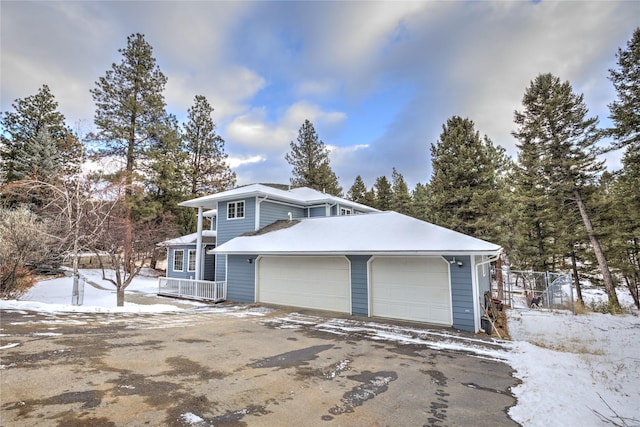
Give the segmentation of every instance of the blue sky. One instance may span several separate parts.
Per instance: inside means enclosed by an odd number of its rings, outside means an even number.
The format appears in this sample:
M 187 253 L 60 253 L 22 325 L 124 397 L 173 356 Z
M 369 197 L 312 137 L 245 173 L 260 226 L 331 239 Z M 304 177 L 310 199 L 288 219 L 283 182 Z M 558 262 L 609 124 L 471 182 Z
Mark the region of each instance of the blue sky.
M 429 181 L 431 171 L 430 146 L 437 141 L 446 120 L 454 114 L 472 119 L 478 131 L 515 156 L 513 112 L 520 108 L 525 89 L 538 74 L 550 72 L 572 83 L 575 92 L 584 94 L 591 116 L 598 116 L 603 127 L 609 124 L 607 105 L 616 98 L 607 70 L 616 66 L 615 52 L 625 45 L 640 22 L 640 1 L 511 2 L 507 1 L 313 2 L 152 2 L 79 1 L 17 2 L 0 2 L 1 111 L 10 110 L 13 100 L 34 94 L 43 83 L 49 85 L 71 127 L 83 133 L 93 130 L 94 106 L 89 91 L 114 62 L 120 62 L 119 48 L 125 48 L 128 34 L 143 33 L 168 81 L 165 93 L 168 110 L 183 121 L 196 95 L 205 95 L 215 110 L 213 117 L 240 184 L 255 182 L 288 183 L 292 170 L 283 158 L 305 118 L 312 121 L 320 138 L 331 150 L 331 164 L 346 192 L 359 173 L 369 188 L 378 176 L 390 177 L 393 167 L 403 174 L 410 187 Z M 610 169 L 619 167 L 620 152 L 606 157 Z

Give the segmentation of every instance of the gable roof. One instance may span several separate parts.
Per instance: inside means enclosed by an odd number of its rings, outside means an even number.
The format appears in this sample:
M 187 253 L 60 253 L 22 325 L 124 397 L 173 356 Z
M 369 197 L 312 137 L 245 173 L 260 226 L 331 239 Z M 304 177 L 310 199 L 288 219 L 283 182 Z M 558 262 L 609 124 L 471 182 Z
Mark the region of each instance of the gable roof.
M 215 249 L 215 253 L 240 254 L 353 254 L 422 255 L 459 255 L 463 254 L 494 255 L 501 251 L 501 246 L 394 212 L 379 212 L 367 214 L 344 216 L 309 218 L 303 219 L 287 228 L 252 236 L 242 236 L 234 238 Z
M 192 207 L 199 207 L 215 209 L 219 201 L 231 200 L 243 197 L 265 197 L 268 199 L 297 204 L 307 207 L 328 203 L 329 204 L 339 204 L 354 207 L 365 212 L 377 212 L 377 209 L 339 197 L 323 193 L 319 191 L 306 187 L 284 190 L 261 184 L 253 184 L 213 194 L 186 201 L 179 203 L 179 206 Z

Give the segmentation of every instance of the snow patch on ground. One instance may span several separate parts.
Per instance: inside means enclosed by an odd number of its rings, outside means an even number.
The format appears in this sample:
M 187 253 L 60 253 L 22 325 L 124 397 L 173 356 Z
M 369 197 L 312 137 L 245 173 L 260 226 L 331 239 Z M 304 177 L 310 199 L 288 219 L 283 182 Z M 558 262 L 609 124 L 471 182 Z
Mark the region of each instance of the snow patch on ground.
M 595 313 L 577 316 L 567 312 L 554 312 L 531 310 L 508 310 L 509 331 L 513 340 L 512 350 L 509 354 L 509 363 L 516 371 L 515 376 L 523 382 L 512 390 L 519 403 L 509 410 L 509 415 L 518 422 L 526 426 L 548 426 L 551 419 L 558 425 L 576 425 L 591 426 L 604 425 L 606 419 L 620 421 L 619 416 L 627 423 L 618 425 L 640 425 L 640 408 L 637 402 L 640 390 L 640 318 L 632 315 L 616 316 Z
M 181 414 L 179 418 L 181 419 L 179 420 L 189 425 L 192 425 L 200 423 L 204 421 L 204 419 L 190 412 L 186 412 L 188 413 Z
M 423 346 L 427 348 L 464 352 L 475 357 L 503 361 L 514 368 L 514 376 L 523 382 L 512 390 L 518 403 L 508 411 L 516 422 L 528 427 L 555 425 L 579 425 L 583 426 L 616 425 L 640 426 L 640 408 L 637 400 L 640 393 L 640 318 L 634 315 L 616 316 L 601 314 L 574 315 L 569 312 L 521 309 L 508 310 L 508 328 L 513 341 L 490 340 L 457 333 L 453 330 L 410 327 L 349 319 L 317 317 L 294 313 L 278 318 L 266 318 L 260 321 L 282 328 L 292 329 L 308 326 L 336 335 L 359 334 L 371 339 Z M 81 274 L 94 285 L 86 284 L 84 290 L 84 306 L 71 305 L 73 279 L 68 277 L 39 282 L 19 301 L 0 301 L 0 310 L 18 310 L 28 317 L 32 311 L 48 313 L 65 312 L 90 313 L 119 313 L 114 318 L 133 316 L 137 313 L 152 313 L 184 311 L 196 319 L 199 310 L 214 311 L 223 315 L 239 317 L 265 317 L 274 310 L 261 307 L 225 305 L 216 306 L 167 298 L 157 298 L 158 280 L 148 272 L 135 278 L 126 291 L 127 298 L 138 295 L 148 297 L 152 304 L 138 304 L 126 302 L 124 307 L 116 307 L 115 287 L 103 278 L 100 270 L 82 270 Z M 197 425 L 204 420 L 191 412 L 180 415 L 180 421 L 188 425 Z M 583 294 L 587 302 L 601 300 L 603 296 L 598 289 L 586 289 Z M 343 360 L 326 375 L 334 375 L 349 368 L 349 360 Z M 59 322 L 85 324 L 81 313 L 76 319 L 66 318 Z M 624 305 L 628 300 L 619 289 L 618 294 Z M 10 342 L 0 348 L 5 350 L 18 345 Z M 42 332 L 37 336 L 45 337 L 56 333 Z M 148 327 L 162 327 L 152 323 Z M 56 323 L 49 318 L 48 325 Z M 8 368 L 0 364 L 0 370 Z

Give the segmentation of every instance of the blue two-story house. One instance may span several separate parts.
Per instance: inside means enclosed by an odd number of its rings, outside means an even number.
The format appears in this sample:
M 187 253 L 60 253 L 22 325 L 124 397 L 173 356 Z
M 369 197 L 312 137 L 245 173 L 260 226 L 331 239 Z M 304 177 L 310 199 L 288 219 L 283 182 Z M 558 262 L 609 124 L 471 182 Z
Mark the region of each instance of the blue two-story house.
M 373 208 L 307 188 L 284 190 L 264 185 L 255 184 L 187 201 L 180 205 L 198 209 L 198 228 L 192 260 L 194 279 L 187 279 L 168 268 L 160 293 L 175 294 L 178 285 L 181 295 L 212 300 L 227 300 L 249 303 L 261 303 L 332 311 L 361 316 L 372 316 L 445 325 L 474 332 L 480 329 L 481 310 L 479 301 L 484 292 L 490 289 L 489 264 L 499 256 L 501 248 L 497 245 L 394 212 L 381 212 Z M 205 241 L 208 232 L 203 225 L 206 211 L 216 210 L 214 229 L 216 234 L 215 249 Z M 214 254 L 215 271 L 213 280 L 204 276 Z

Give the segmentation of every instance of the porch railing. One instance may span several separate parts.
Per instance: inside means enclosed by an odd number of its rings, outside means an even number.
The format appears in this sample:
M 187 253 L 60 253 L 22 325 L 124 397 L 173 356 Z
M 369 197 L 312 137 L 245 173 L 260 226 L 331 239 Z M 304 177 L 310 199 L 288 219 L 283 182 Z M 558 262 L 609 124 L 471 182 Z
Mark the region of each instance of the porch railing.
M 210 281 L 160 277 L 159 280 L 159 288 L 158 295 L 175 297 L 198 300 L 217 302 L 226 300 L 226 281 Z

